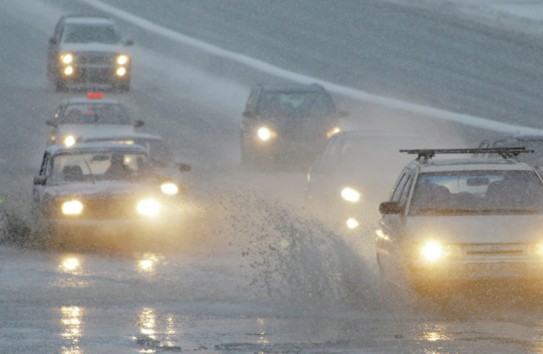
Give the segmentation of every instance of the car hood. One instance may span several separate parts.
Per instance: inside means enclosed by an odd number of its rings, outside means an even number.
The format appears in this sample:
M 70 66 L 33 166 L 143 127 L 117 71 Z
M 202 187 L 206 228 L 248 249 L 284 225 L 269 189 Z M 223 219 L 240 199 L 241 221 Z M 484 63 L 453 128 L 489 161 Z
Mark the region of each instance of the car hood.
M 48 187 L 46 193 L 54 198 L 60 198 L 74 196 L 85 197 L 90 198 L 107 196 L 111 197 L 131 195 L 140 195 L 143 197 L 152 195 L 158 193 L 160 190 L 158 185 L 147 183 L 130 183 L 122 181 L 97 181 L 96 183 L 86 182 L 75 182 Z
M 68 44 L 64 44 L 60 47 L 62 52 L 78 52 L 76 53 L 87 52 L 120 53 L 126 53 L 128 52 L 126 47 L 120 44 L 114 44 L 92 43 L 72 43 Z
M 446 243 L 504 243 L 527 242 L 539 242 L 543 241 L 543 215 L 520 215 L 477 215 L 455 216 L 415 216 L 407 217 L 404 224 L 407 237 L 412 241 L 422 240 L 434 238 Z
M 57 136 L 61 136 L 74 135 L 75 138 L 82 137 L 95 137 L 108 136 L 112 134 L 127 134 L 134 133 L 135 129 L 133 125 L 123 124 L 65 124 L 58 127 Z

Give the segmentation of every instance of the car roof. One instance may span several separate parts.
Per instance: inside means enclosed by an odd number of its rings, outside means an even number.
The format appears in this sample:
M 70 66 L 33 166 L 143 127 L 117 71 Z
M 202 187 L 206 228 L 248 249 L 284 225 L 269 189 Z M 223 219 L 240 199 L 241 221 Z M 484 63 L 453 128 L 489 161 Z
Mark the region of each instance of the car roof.
M 65 153 L 76 152 L 82 153 L 89 152 L 103 152 L 120 151 L 134 153 L 143 153 L 148 154 L 147 150 L 143 147 L 138 145 L 131 145 L 119 143 L 78 143 L 70 147 L 66 147 L 61 145 L 51 145 L 45 150 L 52 155 L 56 155 Z
M 68 15 L 62 18 L 65 24 L 83 24 L 104 25 L 114 25 L 115 21 L 109 17 L 94 15 Z

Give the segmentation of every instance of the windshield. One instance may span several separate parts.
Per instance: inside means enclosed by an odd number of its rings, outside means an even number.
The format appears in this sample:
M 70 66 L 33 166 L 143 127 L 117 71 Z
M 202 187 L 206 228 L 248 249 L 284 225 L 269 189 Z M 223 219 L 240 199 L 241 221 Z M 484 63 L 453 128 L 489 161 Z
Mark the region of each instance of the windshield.
M 87 153 L 60 154 L 54 157 L 50 181 L 54 184 L 90 181 L 124 180 L 129 181 L 136 181 L 146 177 L 148 160 L 146 155 L 142 153 L 122 152 L 91 152 Z
M 65 26 L 62 36 L 62 42 L 69 43 L 93 43 L 114 44 L 119 43 L 120 39 L 113 25 L 79 24 L 70 24 Z
M 120 104 L 87 103 L 80 103 L 78 104 L 71 104 L 66 107 L 62 115 L 59 119 L 59 124 L 131 124 L 131 121 L 124 107 Z
M 409 213 L 414 214 L 462 214 L 485 213 L 543 213 L 543 184 L 537 175 L 530 171 L 451 171 L 453 172 L 429 173 L 424 173 L 420 175 L 416 183 Z
M 279 91 L 263 92 L 260 104 L 260 114 L 278 117 L 295 118 L 299 118 L 319 116 L 329 116 L 332 112 L 332 106 L 329 97 L 321 91 Z

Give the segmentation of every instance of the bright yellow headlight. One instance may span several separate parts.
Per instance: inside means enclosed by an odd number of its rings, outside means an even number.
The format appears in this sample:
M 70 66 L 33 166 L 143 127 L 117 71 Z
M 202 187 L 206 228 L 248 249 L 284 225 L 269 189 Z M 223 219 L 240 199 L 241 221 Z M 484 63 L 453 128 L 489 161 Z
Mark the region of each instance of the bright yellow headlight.
M 326 135 L 328 139 L 329 138 L 330 138 L 340 132 L 341 132 L 341 128 L 337 126 L 333 128 L 328 131 Z
M 343 200 L 353 203 L 356 203 L 360 201 L 361 194 L 356 189 L 349 187 L 344 187 L 341 191 L 341 196 Z
M 73 63 L 74 58 L 72 54 L 70 53 L 65 53 L 60 56 L 60 59 L 62 63 L 67 65 Z
M 65 76 L 69 76 L 73 75 L 74 71 L 73 67 L 70 64 L 69 66 L 65 67 L 63 71 L 63 73 Z
M 172 182 L 163 182 L 160 187 L 162 192 L 165 194 L 170 195 L 174 195 L 178 194 L 179 190 L 178 185 Z
M 120 77 L 125 76 L 127 72 L 126 68 L 122 67 L 120 67 L 116 69 L 116 75 Z
M 263 126 L 264 127 L 260 127 L 257 131 L 257 135 L 260 140 L 265 142 L 270 140 L 274 135 L 274 133 L 270 128 Z
M 121 54 L 122 55 L 118 55 L 116 59 L 116 63 L 119 65 L 124 65 L 128 63 L 129 59 L 129 57 L 127 55 Z
M 72 135 L 67 135 L 69 136 L 64 137 L 63 142 L 66 147 L 70 147 L 74 145 L 76 141 L 75 137 Z
M 424 259 L 431 262 L 434 262 L 438 260 L 443 257 L 444 253 L 444 249 L 441 243 L 440 243 L 436 241 L 428 241 L 422 246 L 421 251 L 421 253 Z
M 145 199 L 138 202 L 136 208 L 138 213 L 145 216 L 153 217 L 157 216 L 160 212 L 160 205 L 156 200 L 152 199 L 148 198 L 150 199 Z
M 63 203 L 61 209 L 63 214 L 66 215 L 78 215 L 82 213 L 83 209 L 83 204 L 78 200 L 71 200 Z
M 346 226 L 351 230 L 356 229 L 359 225 L 359 223 L 356 218 L 351 218 L 353 217 L 346 219 Z

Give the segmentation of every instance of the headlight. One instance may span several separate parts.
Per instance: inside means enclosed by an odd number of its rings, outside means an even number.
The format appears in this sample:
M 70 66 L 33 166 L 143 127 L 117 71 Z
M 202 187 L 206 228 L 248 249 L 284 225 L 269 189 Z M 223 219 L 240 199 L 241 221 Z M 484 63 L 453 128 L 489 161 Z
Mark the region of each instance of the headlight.
M 74 70 L 72 66 L 71 65 L 64 67 L 63 74 L 66 76 L 71 76 L 74 72 Z
M 327 132 L 326 134 L 327 138 L 330 138 L 336 134 L 340 132 L 341 132 L 341 128 L 339 126 L 335 126 L 337 127 L 334 127 L 328 131 Z
M 172 182 L 163 182 L 160 187 L 162 192 L 165 194 L 170 195 L 174 195 L 178 194 L 179 190 L 178 185 Z
M 124 65 L 128 63 L 129 59 L 129 57 L 127 55 L 121 54 L 122 55 L 118 55 L 116 59 L 116 63 L 119 65 Z
M 74 136 L 73 135 L 69 135 L 65 137 L 64 136 L 63 143 L 66 147 L 70 147 L 73 146 L 76 142 L 76 140 Z
M 136 208 L 138 213 L 145 216 L 154 217 L 158 215 L 160 211 L 160 205 L 156 200 L 152 199 L 145 199 L 140 201 L 139 201 Z
M 260 140 L 265 142 L 270 140 L 275 134 L 270 128 L 263 126 L 264 127 L 260 127 L 257 131 L 257 135 Z
M 344 187 L 341 191 L 341 195 L 342 199 L 348 202 L 355 203 L 359 202 L 361 197 L 360 192 L 359 192 L 353 188 L 349 187 Z
M 66 65 L 73 63 L 74 58 L 72 54 L 70 53 L 65 53 L 60 56 L 61 63 L 65 64 Z
M 63 203 L 61 209 L 63 214 L 66 215 L 78 215 L 82 213 L 83 209 L 83 204 L 78 200 L 71 200 Z
M 444 249 L 441 243 L 440 243 L 436 241 L 428 241 L 422 246 L 421 250 L 421 254 L 425 260 L 432 262 L 434 262 L 438 260 L 443 257 L 444 253 Z
M 116 69 L 116 75 L 120 77 L 121 77 L 125 76 L 127 72 L 125 67 L 120 67 Z
M 351 230 L 355 229 L 359 226 L 359 222 L 354 218 L 348 218 L 346 221 L 346 226 Z

